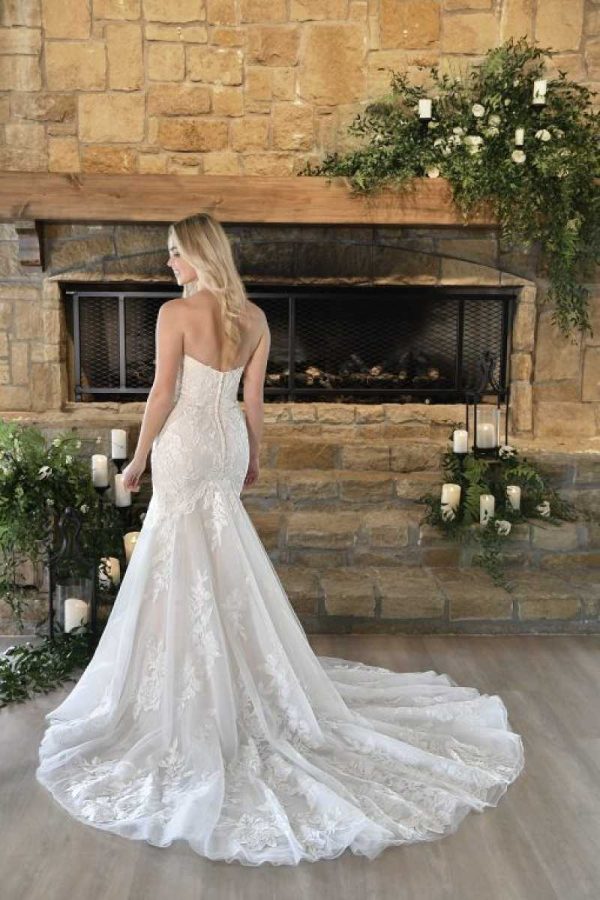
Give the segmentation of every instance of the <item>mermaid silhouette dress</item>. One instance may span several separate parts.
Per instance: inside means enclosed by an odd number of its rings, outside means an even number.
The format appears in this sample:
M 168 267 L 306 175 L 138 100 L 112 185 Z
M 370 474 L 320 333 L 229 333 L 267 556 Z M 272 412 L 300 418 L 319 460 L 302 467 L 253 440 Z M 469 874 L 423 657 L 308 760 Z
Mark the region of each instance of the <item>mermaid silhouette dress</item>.
M 340 658 L 316 656 L 240 498 L 249 459 L 247 424 L 237 397 L 242 368 L 220 371 L 184 354 L 177 382 L 175 404 L 151 449 L 153 493 L 137 543 L 95 653 L 69 695 L 49 713 L 35 777 L 72 816 L 86 824 L 161 847 L 183 839 L 202 857 L 248 865 L 289 864 L 337 857 L 346 850 L 372 859 L 388 846 L 433 840 L 455 831 L 468 812 L 495 806 L 525 765 L 522 739 L 510 729 L 504 702 L 434 671 L 401 673 Z

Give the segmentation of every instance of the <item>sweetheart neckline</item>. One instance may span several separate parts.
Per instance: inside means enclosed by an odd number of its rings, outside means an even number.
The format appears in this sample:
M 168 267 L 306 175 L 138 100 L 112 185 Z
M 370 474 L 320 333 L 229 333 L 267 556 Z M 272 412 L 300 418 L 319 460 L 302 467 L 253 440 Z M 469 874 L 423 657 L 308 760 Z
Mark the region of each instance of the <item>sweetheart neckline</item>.
M 183 357 L 187 357 L 200 365 L 213 371 L 219 374 L 230 374 L 228 373 L 239 371 L 244 369 L 244 366 L 240 366 L 232 369 L 226 370 L 220 370 L 205 363 L 186 353 L 183 353 Z

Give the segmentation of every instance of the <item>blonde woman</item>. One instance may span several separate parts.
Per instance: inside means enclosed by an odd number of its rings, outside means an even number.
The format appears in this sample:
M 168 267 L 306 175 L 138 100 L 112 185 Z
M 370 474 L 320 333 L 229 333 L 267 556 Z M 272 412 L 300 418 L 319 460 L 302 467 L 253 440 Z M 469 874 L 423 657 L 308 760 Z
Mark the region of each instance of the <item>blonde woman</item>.
M 271 337 L 263 312 L 247 299 L 224 229 L 209 215 L 196 215 L 171 225 L 168 234 L 169 263 L 184 295 L 162 305 L 158 318 L 156 371 L 134 458 L 124 471 L 126 487 L 136 490 L 151 451 L 153 494 L 137 543 L 94 656 L 72 692 L 46 718 L 50 721 L 40 746 L 37 778 L 72 815 L 87 824 L 162 847 L 182 838 L 201 856 L 246 864 L 293 864 L 338 856 L 345 850 L 372 858 L 391 845 L 437 838 L 453 831 L 469 810 L 495 805 L 524 765 L 521 738 L 509 729 L 503 702 L 434 672 L 399 673 L 347 660 L 315 655 L 240 498 L 244 486 L 256 483 L 263 416 L 263 387 Z M 243 376 L 244 413 L 236 401 Z

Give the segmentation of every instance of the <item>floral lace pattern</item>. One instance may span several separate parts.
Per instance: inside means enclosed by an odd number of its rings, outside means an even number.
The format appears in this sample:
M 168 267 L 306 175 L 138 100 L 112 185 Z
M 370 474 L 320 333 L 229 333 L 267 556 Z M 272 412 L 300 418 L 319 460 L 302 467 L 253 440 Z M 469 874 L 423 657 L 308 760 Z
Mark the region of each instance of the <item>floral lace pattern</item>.
M 47 717 L 49 723 L 40 746 L 37 778 L 71 814 L 86 823 L 162 847 L 182 838 L 203 856 L 248 864 L 290 864 L 337 856 L 345 850 L 373 858 L 388 846 L 437 838 L 454 831 L 468 811 L 496 805 L 525 765 L 521 738 L 509 728 L 506 708 L 499 696 L 482 694 L 434 671 L 402 673 L 349 660 L 315 656 L 240 498 L 249 459 L 245 419 L 236 399 L 241 369 L 222 373 L 186 357 L 181 368 L 176 402 L 152 448 L 153 493 L 139 539 L 94 656 L 71 692 Z

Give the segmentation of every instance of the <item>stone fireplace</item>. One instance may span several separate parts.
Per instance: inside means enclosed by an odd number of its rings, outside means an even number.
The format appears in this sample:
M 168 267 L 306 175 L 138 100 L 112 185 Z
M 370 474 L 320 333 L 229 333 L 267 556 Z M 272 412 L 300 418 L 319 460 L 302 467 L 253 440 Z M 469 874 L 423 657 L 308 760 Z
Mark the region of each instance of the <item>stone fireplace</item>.
M 440 458 L 454 423 L 464 420 L 464 406 L 454 383 L 447 396 L 435 393 L 429 369 L 446 378 L 456 363 L 435 337 L 457 335 L 454 303 L 461 299 L 470 323 L 462 352 L 471 370 L 476 351 L 492 340 L 497 350 L 510 398 L 509 442 L 544 464 L 563 494 L 587 513 L 597 512 L 600 493 L 598 421 L 600 402 L 593 399 L 600 329 L 582 344 L 560 338 L 538 296 L 540 273 L 536 250 L 520 255 L 502 250 L 494 228 L 314 225 L 230 224 L 226 226 L 248 292 L 267 305 L 274 336 L 269 375 L 280 374 L 289 358 L 289 296 L 329 304 L 329 322 L 338 326 L 312 385 L 306 384 L 307 370 L 318 364 L 312 314 L 303 321 L 304 334 L 294 331 L 295 392 L 278 392 L 275 380 L 265 386 L 265 424 L 259 483 L 243 495 L 244 503 L 307 630 L 516 632 L 596 630 L 598 621 L 597 567 L 600 563 L 600 525 L 588 519 L 549 530 L 536 525 L 515 528 L 508 556 L 516 593 L 494 586 L 472 562 L 473 550 L 447 543 L 420 521 L 423 511 L 416 498 L 441 483 Z M 34 423 L 50 436 L 69 428 L 77 431 L 87 452 L 95 452 L 98 434 L 109 452 L 111 427 L 126 427 L 134 448 L 152 372 L 153 322 L 162 298 L 179 294 L 166 266 L 166 224 L 47 222 L 42 226 L 43 268 L 18 266 L 18 232 L 9 224 L 2 225 L 2 250 L 7 278 L 1 286 L 0 404 L 5 418 Z M 138 354 L 138 390 L 119 393 L 82 391 L 72 316 L 73 296 L 78 292 L 118 292 L 128 289 L 147 297 L 146 348 Z M 347 394 L 314 382 L 333 363 L 350 375 L 348 330 L 359 295 L 392 299 L 414 323 L 407 368 L 410 383 L 396 383 L 396 394 Z M 366 350 L 377 346 L 371 337 L 357 354 L 373 380 L 365 387 L 382 389 L 371 371 L 379 362 Z M 380 365 L 402 370 L 402 360 L 390 364 L 391 350 L 406 351 L 408 344 L 382 346 Z M 151 492 L 150 478 L 134 502 L 144 506 Z M 565 582 L 559 573 L 578 571 L 580 582 Z M 103 349 L 108 370 L 120 363 Z M 371 334 L 374 316 L 365 316 L 365 331 Z M 599 324 L 597 303 L 593 307 L 594 323 Z M 498 312 L 487 319 L 493 302 Z

